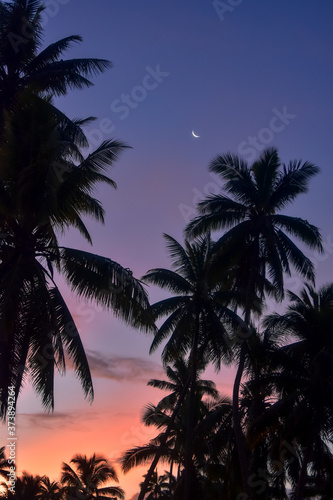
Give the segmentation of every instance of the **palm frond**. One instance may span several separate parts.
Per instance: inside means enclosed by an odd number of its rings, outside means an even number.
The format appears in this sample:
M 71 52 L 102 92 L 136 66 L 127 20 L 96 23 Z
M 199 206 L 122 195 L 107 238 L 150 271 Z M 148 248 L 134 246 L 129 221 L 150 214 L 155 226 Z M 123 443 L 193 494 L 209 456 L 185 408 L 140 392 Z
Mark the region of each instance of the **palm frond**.
M 58 288 L 55 287 L 50 290 L 50 296 L 54 306 L 55 311 L 57 315 L 57 320 L 59 327 L 61 339 L 65 346 L 70 359 L 73 363 L 75 372 L 81 383 L 85 395 L 91 402 L 94 396 L 93 385 L 87 358 L 85 352 L 80 336 L 72 316 Z
M 100 499 L 110 500 L 110 497 L 114 498 L 118 498 L 122 500 L 126 499 L 125 498 L 125 494 L 124 490 L 120 487 L 116 486 L 107 486 L 109 487 L 98 488 L 97 492 L 99 500 Z
M 179 323 L 184 317 L 187 319 L 186 311 L 178 308 L 167 318 L 155 334 L 155 336 L 150 348 L 150 353 L 154 352 L 160 345 L 170 334 L 175 332 L 175 329 Z M 184 323 L 184 321 L 181 322 Z
M 319 168 L 311 163 L 307 162 L 303 164 L 299 161 L 293 160 L 284 169 L 276 183 L 275 191 L 271 194 L 270 201 L 271 206 L 275 208 L 275 210 L 280 210 L 295 199 L 300 194 L 308 192 L 308 182 L 313 176 L 319 173 Z
M 151 323 L 150 324 L 144 323 L 144 312 L 148 306 L 148 299 L 147 294 L 140 281 L 134 278 L 131 271 L 124 268 L 110 259 L 86 252 L 63 247 L 61 251 L 61 256 L 62 268 L 66 278 L 73 291 L 74 291 L 81 297 L 88 300 L 94 300 L 106 308 L 111 308 L 114 314 L 130 324 L 149 330 L 153 327 Z M 143 321 L 139 326 L 140 320 Z
M 149 270 L 141 279 L 145 282 L 151 283 L 169 291 L 179 294 L 179 293 L 188 294 L 190 293 L 192 288 L 191 283 L 181 275 L 174 271 L 162 268 L 158 268 Z
M 228 153 L 222 155 L 218 155 L 210 164 L 209 169 L 213 172 L 218 174 L 226 181 L 224 187 L 225 191 L 233 195 L 236 201 L 248 204 L 254 204 L 257 198 L 257 190 L 252 180 L 251 172 L 246 162 L 239 156 Z
M 138 446 L 131 449 L 127 451 L 122 455 L 121 460 L 121 468 L 125 474 L 135 467 L 148 464 L 152 461 L 159 450 L 159 446 L 149 444 L 145 446 Z M 168 462 L 170 459 L 170 451 L 166 448 L 162 450 L 161 459 L 162 462 Z
M 180 274 L 185 279 L 191 281 L 195 279 L 192 266 L 189 257 L 188 253 L 182 246 L 179 242 L 169 235 L 164 233 L 163 235 L 167 242 L 167 249 L 171 259 L 172 265 L 176 272 Z
M 302 241 L 310 248 L 319 250 L 321 252 L 323 251 L 321 234 L 319 230 L 316 226 L 312 225 L 306 220 L 299 218 L 289 216 L 285 215 L 279 215 L 277 214 L 270 217 L 273 224 L 278 227 L 285 230 L 290 234 L 297 237 Z
M 201 215 L 194 218 L 187 226 L 185 230 L 185 235 L 190 238 L 195 238 L 208 232 L 231 228 L 236 224 L 242 221 L 246 217 L 247 211 L 243 204 L 237 202 L 223 195 L 212 195 L 207 197 L 207 199 L 199 203 L 198 208 Z
M 107 140 L 103 141 L 99 147 L 95 150 L 80 164 L 79 169 L 86 174 L 90 172 L 101 175 L 101 171 L 106 171 L 119 157 L 123 150 L 131 147 L 120 141 L 112 139 L 114 140 Z M 110 179 L 106 178 L 111 185 L 115 188 L 115 183 Z
M 99 59 L 72 59 L 70 60 L 56 61 L 48 64 L 29 75 L 37 85 L 40 91 L 50 91 L 59 96 L 66 95 L 69 89 L 83 89 L 93 85 L 88 78 L 99 74 L 112 66 L 110 61 Z
M 270 198 L 275 189 L 276 182 L 279 176 L 279 171 L 281 164 L 276 148 L 270 148 L 265 150 L 264 150 L 260 157 L 252 166 L 251 170 L 254 176 L 254 180 L 257 188 L 257 196 L 256 203 L 264 206 Z
M 296 245 L 286 234 L 281 231 L 278 231 L 278 237 L 285 250 L 288 257 L 290 261 L 298 273 L 300 273 L 304 278 L 313 282 L 315 278 L 314 267 L 313 263 L 303 253 Z
M 34 58 L 29 63 L 26 68 L 28 74 L 42 69 L 49 64 L 57 61 L 63 52 L 68 50 L 75 43 L 82 42 L 82 37 L 78 35 L 71 35 L 55 42 L 49 45 Z

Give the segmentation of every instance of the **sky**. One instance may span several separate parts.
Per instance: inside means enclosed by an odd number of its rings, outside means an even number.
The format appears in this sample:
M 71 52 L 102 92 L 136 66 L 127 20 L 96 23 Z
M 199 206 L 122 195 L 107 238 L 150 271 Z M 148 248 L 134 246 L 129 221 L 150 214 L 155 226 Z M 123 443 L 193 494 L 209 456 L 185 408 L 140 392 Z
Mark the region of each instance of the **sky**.
M 229 151 L 238 154 L 251 163 L 265 147 L 277 147 L 283 163 L 298 158 L 320 166 L 321 173 L 311 181 L 309 193 L 300 196 L 290 208 L 288 214 L 302 217 L 321 228 L 325 253 L 306 252 L 316 265 L 317 285 L 332 281 L 333 236 L 331 223 L 333 172 L 331 151 L 333 118 L 332 93 L 332 33 L 333 5 L 331 0 L 317 2 L 302 0 L 230 0 L 222 1 L 200 0 L 121 0 L 46 0 L 43 18 L 45 46 L 65 36 L 79 33 L 84 41 L 70 50 L 66 57 L 97 57 L 112 60 L 113 68 L 93 79 L 94 87 L 81 91 L 75 91 L 55 102 L 71 118 L 94 116 L 98 118 L 86 129 L 91 151 L 105 139 L 116 138 L 131 145 L 109 171 L 118 186 L 117 190 L 102 186 L 96 194 L 106 210 L 106 222 L 103 227 L 92 221 L 87 222 L 94 244 L 92 249 L 75 230 L 63 236 L 63 244 L 106 256 L 131 269 L 137 278 L 154 267 L 170 267 L 162 233 L 167 233 L 182 242 L 184 226 L 195 213 L 195 204 L 209 193 L 217 193 L 221 187 L 218 179 L 208 173 L 208 164 L 215 156 Z M 24 470 L 58 478 L 62 461 L 68 462 L 76 452 L 89 455 L 98 451 L 114 462 L 119 473 L 118 456 L 129 447 L 145 443 L 153 434 L 139 422 L 143 405 L 162 399 L 163 392 L 145 386 L 150 377 L 164 377 L 159 352 L 149 356 L 150 336 L 130 328 L 96 305 L 78 301 L 60 279 L 60 286 L 77 323 L 87 352 L 94 381 L 95 399 L 92 406 L 85 400 L 79 383 L 69 368 L 65 377 L 57 377 L 54 414 L 45 413 L 28 383 L 17 404 L 17 465 L 19 474 Z M 146 468 L 119 477 L 128 500 L 134 497 Z M 232 368 L 223 368 L 219 373 L 209 372 L 221 391 L 230 393 L 234 372 Z M 301 280 L 294 274 L 285 283 L 295 293 L 301 289 Z M 161 291 L 149 287 L 151 303 L 164 297 Z M 4 425 L 1 429 L 0 442 L 5 442 L 7 430 Z

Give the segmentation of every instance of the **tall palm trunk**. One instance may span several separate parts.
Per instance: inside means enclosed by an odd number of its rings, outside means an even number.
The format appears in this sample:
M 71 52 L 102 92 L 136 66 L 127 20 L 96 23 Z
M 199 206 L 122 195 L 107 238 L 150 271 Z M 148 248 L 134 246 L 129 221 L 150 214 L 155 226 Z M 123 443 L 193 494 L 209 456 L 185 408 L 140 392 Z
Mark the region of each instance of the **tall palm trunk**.
M 252 500 L 249 483 L 249 466 L 244 437 L 241 424 L 241 418 L 239 404 L 239 394 L 240 386 L 244 370 L 247 352 L 248 350 L 247 340 L 243 339 L 242 341 L 238 366 L 233 388 L 233 399 L 232 403 L 233 413 L 233 422 L 234 430 L 242 481 L 244 490 L 247 495 L 248 500 Z M 252 264 L 247 285 L 244 322 L 246 327 L 250 329 L 250 323 L 252 304 L 252 293 L 255 281 L 254 268 Z M 255 245 L 252 252 L 254 258 Z
M 234 432 L 236 443 L 243 487 L 249 500 L 252 498 L 250 493 L 249 482 L 249 468 L 248 459 L 245 446 L 245 442 L 241 424 L 241 418 L 239 404 L 239 393 L 240 385 L 243 374 L 247 351 L 247 343 L 243 339 L 238 366 L 233 388 L 233 398 L 232 402 L 233 414 L 233 420 Z M 245 319 L 246 325 L 249 322 Z
M 172 482 L 173 468 L 174 464 L 174 460 L 172 459 L 171 461 L 169 475 L 169 496 L 171 500 L 172 494 L 172 486 L 173 488 Z
M 179 397 L 176 405 L 171 416 L 169 423 L 162 439 L 158 450 L 149 469 L 147 473 L 144 481 L 142 484 L 141 490 L 138 497 L 138 500 L 144 500 L 150 480 L 158 463 L 164 447 L 168 438 L 176 417 L 183 402 L 191 382 L 192 375 L 190 375 L 187 380 L 182 391 Z
M 310 459 L 311 453 L 311 440 L 309 440 L 308 444 L 305 451 L 302 464 L 295 495 L 295 500 L 303 500 L 304 496 L 304 491 L 307 479 L 307 467 Z
M 189 403 L 187 421 L 184 468 L 185 466 L 184 475 L 184 500 L 190 500 L 193 498 L 194 486 L 192 474 L 193 470 L 193 449 L 194 427 L 195 408 L 196 390 L 198 345 L 200 324 L 199 315 L 196 315 L 195 328 L 192 347 L 190 356 L 191 376 L 191 381 L 189 399 Z

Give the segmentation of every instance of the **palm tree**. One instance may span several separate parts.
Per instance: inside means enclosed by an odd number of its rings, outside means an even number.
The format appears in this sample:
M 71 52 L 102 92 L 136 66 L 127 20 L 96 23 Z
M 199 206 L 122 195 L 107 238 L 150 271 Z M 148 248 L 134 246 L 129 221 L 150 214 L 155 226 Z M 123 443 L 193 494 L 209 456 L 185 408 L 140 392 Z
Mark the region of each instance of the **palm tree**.
M 186 227 L 186 235 L 191 238 L 213 230 L 227 230 L 216 243 L 216 262 L 217 268 L 227 264 L 238 267 L 238 278 L 236 282 L 246 290 L 246 301 L 244 309 L 244 322 L 250 326 L 252 309 L 258 298 L 263 298 L 265 292 L 271 293 L 278 301 L 284 297 L 284 273 L 291 275 L 291 266 L 304 277 L 309 280 L 314 280 L 314 268 L 311 262 L 296 245 L 288 235 L 297 237 L 302 243 L 310 248 L 322 250 L 320 233 L 318 229 L 305 220 L 279 213 L 299 195 L 307 191 L 309 181 L 320 169 L 309 162 L 292 161 L 286 166 L 281 164 L 277 150 L 272 148 L 265 150 L 257 161 L 250 166 L 238 156 L 227 154 L 218 156 L 210 163 L 210 170 L 221 176 L 225 182 L 224 193 L 217 195 L 212 195 L 198 205 L 199 215 Z M 247 343 L 244 339 L 241 346 L 233 393 L 233 406 L 234 424 L 244 489 L 251 499 L 248 483 L 248 467 L 241 426 L 239 407 L 239 390 L 244 368 L 247 350 Z
M 113 66 L 108 60 L 90 58 L 62 60 L 63 53 L 69 49 L 73 44 L 81 42 L 82 38 L 77 35 L 69 36 L 53 43 L 44 49 L 40 51 L 43 36 L 42 13 L 45 8 L 39 0 L 13 0 L 0 3 L 0 109 L 10 109 L 16 98 L 27 88 L 41 99 L 47 95 L 60 96 L 66 95 L 69 90 L 86 88 L 92 85 L 90 77 L 99 73 Z M 58 115 L 66 118 L 60 111 L 54 108 Z M 2 115 L 0 121 L 0 132 L 2 128 Z
M 5 446 L 4 446 L 0 448 L 0 477 L 7 479 L 9 468 L 8 462 L 5 456 Z
M 190 406 L 193 410 L 188 412 L 186 458 L 186 490 L 190 495 L 191 483 L 190 475 L 193 470 L 192 461 L 193 421 L 195 398 L 195 387 L 197 376 L 198 365 L 211 360 L 218 369 L 222 360 L 227 363 L 231 361 L 231 342 L 225 322 L 237 321 L 240 319 L 226 306 L 235 303 L 236 295 L 231 293 L 212 277 L 210 264 L 214 246 L 209 235 L 190 243 L 186 241 L 184 247 L 170 236 L 165 235 L 174 270 L 163 269 L 159 268 L 150 270 L 142 279 L 146 282 L 151 283 L 176 294 L 176 295 L 152 305 L 150 310 L 154 319 L 169 315 L 157 332 L 151 346 L 150 352 L 154 351 L 163 341 L 170 337 L 165 346 L 162 354 L 163 362 L 167 363 L 190 352 L 190 361 L 191 372 L 189 377 L 190 393 Z M 144 494 L 141 490 L 139 499 L 142 500 Z M 149 472 L 146 479 L 148 483 Z
M 149 484 L 147 490 L 149 493 L 145 500 L 166 500 L 171 499 L 170 494 L 170 488 L 169 482 L 170 478 L 168 474 L 160 475 L 155 471 L 150 479 Z M 142 482 L 140 485 L 141 486 Z
M 174 361 L 173 366 L 167 365 L 165 366 L 165 370 L 168 380 L 150 379 L 146 385 L 163 390 L 171 392 L 158 403 L 158 407 L 163 410 L 167 409 L 172 410 L 176 405 L 183 388 L 186 384 L 190 370 L 189 361 L 181 357 L 180 357 Z M 198 363 L 196 378 L 196 393 L 202 398 L 203 396 L 217 399 L 218 395 L 216 388 L 215 383 L 209 380 L 204 380 L 199 377 L 206 365 Z
M 80 151 L 80 138 L 67 123 L 61 122 L 44 101 L 37 102 L 25 96 L 11 113 L 5 113 L 4 141 L 0 141 L 0 281 L 0 319 L 1 325 L 0 348 L 0 414 L 4 418 L 6 414 L 8 386 L 14 386 L 18 395 L 25 377 L 29 374 L 36 390 L 41 395 L 43 404 L 47 409 L 53 409 L 54 403 L 53 387 L 54 367 L 63 372 L 65 368 L 64 350 L 66 351 L 82 384 L 85 395 L 92 400 L 93 390 L 89 367 L 76 325 L 55 281 L 55 271 L 63 274 L 74 292 L 86 300 L 94 300 L 108 308 L 112 308 L 115 314 L 131 324 L 136 322 L 143 308 L 148 305 L 147 295 L 139 281 L 135 279 L 130 271 L 108 258 L 81 251 L 60 246 L 56 235 L 75 226 L 90 243 L 91 239 L 82 217 L 89 216 L 100 222 L 104 223 L 104 211 L 100 202 L 93 197 L 94 188 L 100 181 L 116 188 L 115 182 L 106 175 L 106 170 L 127 146 L 119 141 L 107 141 L 85 158 Z M 63 174 L 59 176 L 59 164 Z
M 75 498 L 79 498 L 88 500 L 105 498 L 124 499 L 124 492 L 119 486 L 106 486 L 111 481 L 118 482 L 118 477 L 114 467 L 108 461 L 103 455 L 97 455 L 95 453 L 89 458 L 85 455 L 75 454 L 70 463 L 75 465 L 75 469 L 65 463 L 62 464 L 61 483 L 64 486 L 68 499 Z
M 52 96 L 65 95 L 70 89 L 88 87 L 92 84 L 88 78 L 103 71 L 112 65 L 108 61 L 97 59 L 61 59 L 63 52 L 82 39 L 78 36 L 69 36 L 40 51 L 42 39 L 42 12 L 44 8 L 39 0 L 13 0 L 0 4 L 0 165 L 0 322 L 1 326 L 0 349 L 0 416 L 6 418 L 7 386 L 14 386 L 18 395 L 26 375 L 30 375 L 35 388 L 41 395 L 44 406 L 48 409 L 54 408 L 53 388 L 54 366 L 64 372 L 64 350 L 68 354 L 80 379 L 86 396 L 92 399 L 93 393 L 91 378 L 87 361 L 77 328 L 54 280 L 54 271 L 62 272 L 72 288 L 83 298 L 97 301 L 107 307 L 112 307 L 116 315 L 131 323 L 136 321 L 148 299 L 140 283 L 133 278 L 131 271 L 108 259 L 86 252 L 60 247 L 57 238 L 58 233 L 75 226 L 91 244 L 91 238 L 83 220 L 85 215 L 101 222 L 105 221 L 102 204 L 91 195 L 97 183 L 104 182 L 116 188 L 115 182 L 105 174 L 106 168 L 112 165 L 126 145 L 118 141 L 106 141 L 85 159 L 79 149 L 89 144 L 81 127 L 91 120 L 70 120 L 52 105 Z
M 41 496 L 42 500 L 60 500 L 64 499 L 65 490 L 64 489 L 57 481 L 51 481 L 48 476 L 43 476 L 41 480 Z
M 307 484 L 316 488 L 317 494 L 326 489 L 329 483 L 329 473 L 332 463 L 332 453 L 330 445 L 333 428 L 333 342 L 332 338 L 333 326 L 333 283 L 320 288 L 318 292 L 308 283 L 298 295 L 288 292 L 290 303 L 285 314 L 272 314 L 265 319 L 265 324 L 274 334 L 289 336 L 294 342 L 280 348 L 275 359 L 275 364 L 279 371 L 275 378 L 275 388 L 281 399 L 271 409 L 266 418 L 261 418 L 262 424 L 275 415 L 274 423 L 279 417 L 283 438 L 293 439 L 302 451 L 299 466 L 292 475 L 291 481 L 294 486 L 294 499 L 299 500 L 304 498 Z M 309 468 L 313 474 L 308 474 Z
M 248 341 L 248 349 L 246 363 L 246 383 L 242 384 L 240 404 L 241 420 L 249 458 L 250 485 L 252 489 L 252 495 L 255 500 L 268 500 L 275 499 L 284 500 L 288 498 L 286 487 L 288 466 L 294 462 L 295 458 L 279 433 L 277 421 L 271 422 L 271 427 L 265 431 L 257 426 L 257 422 L 267 415 L 277 399 L 276 390 L 272 369 L 276 355 L 284 338 L 276 332 L 275 336 L 266 330 L 262 333 L 254 331 Z
M 188 414 L 191 410 L 190 405 L 190 397 L 189 390 L 174 420 L 174 409 L 177 404 L 184 385 L 187 381 L 191 368 L 188 362 L 178 358 L 173 367 L 167 365 L 166 369 L 169 380 L 161 380 L 151 379 L 148 384 L 159 389 L 172 391 L 156 405 L 150 404 L 145 407 L 142 420 L 146 426 L 153 426 L 160 430 L 159 434 L 145 445 L 133 447 L 122 455 L 122 468 L 125 473 L 137 466 L 149 463 L 158 455 L 164 463 L 170 463 L 169 477 L 173 478 L 173 469 L 176 465 L 178 470 L 176 481 L 174 498 L 183 498 L 185 487 L 185 478 Z M 230 433 L 226 432 L 232 422 L 231 415 L 231 405 L 229 399 L 220 397 L 215 385 L 212 381 L 199 379 L 199 373 L 205 368 L 201 366 L 198 370 L 196 384 L 194 412 L 193 419 L 194 423 L 192 448 L 193 452 L 193 467 L 191 478 L 195 484 L 193 498 L 202 498 L 213 476 L 211 470 L 216 470 L 228 455 Z M 165 431 L 169 426 L 172 421 L 171 429 L 166 441 L 164 441 Z M 141 493 L 146 486 L 145 480 L 141 485 Z M 219 480 L 225 482 L 225 476 Z M 224 465 L 220 466 L 224 469 Z
M 15 490 L 14 494 L 8 487 L 6 492 L 4 498 L 11 500 L 21 500 L 42 499 L 42 477 L 38 475 L 34 476 L 24 471 L 21 476 L 16 478 L 15 485 Z
M 173 366 L 167 365 L 165 369 L 168 380 L 149 379 L 147 385 L 170 392 L 166 396 L 161 399 L 157 405 L 148 404 L 145 408 L 142 418 L 143 423 L 147 426 L 153 425 L 159 428 L 165 428 L 171 419 L 175 408 L 183 391 L 184 386 L 186 386 L 190 371 L 189 361 L 179 357 L 173 364 Z M 170 474 L 172 475 L 174 462 L 179 464 L 184 461 L 184 450 L 185 436 L 184 432 L 188 410 L 189 397 L 188 390 L 185 398 L 173 424 L 168 440 L 164 448 L 162 458 L 170 463 Z M 156 454 L 157 448 L 155 443 L 161 441 L 162 433 L 158 438 L 154 438 L 149 446 L 136 447 L 123 455 L 122 462 L 123 469 L 126 473 L 133 467 L 147 462 L 151 460 L 151 456 Z M 199 376 L 205 366 L 200 366 L 197 371 L 196 388 L 196 397 L 200 405 L 203 397 L 209 397 L 215 401 L 218 399 L 218 392 L 214 383 L 209 380 L 202 380 Z

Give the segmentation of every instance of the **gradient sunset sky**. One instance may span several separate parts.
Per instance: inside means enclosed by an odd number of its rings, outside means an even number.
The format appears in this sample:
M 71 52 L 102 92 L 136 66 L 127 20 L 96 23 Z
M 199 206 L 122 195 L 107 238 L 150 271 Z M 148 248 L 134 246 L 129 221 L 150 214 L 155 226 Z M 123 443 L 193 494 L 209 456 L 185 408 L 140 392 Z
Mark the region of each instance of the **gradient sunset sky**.
M 311 181 L 309 193 L 300 197 L 287 213 L 301 217 L 321 228 L 325 250 L 324 254 L 306 253 L 316 264 L 317 286 L 333 280 L 332 188 L 333 184 L 332 145 L 333 108 L 332 103 L 333 74 L 332 63 L 333 4 L 331 0 L 314 1 L 298 0 L 228 0 L 216 2 L 209 0 L 46 0 L 47 9 L 44 14 L 45 46 L 63 37 L 74 34 L 82 34 L 83 42 L 68 52 L 68 57 L 97 57 L 112 60 L 114 68 L 95 78 L 93 88 L 73 92 L 55 103 L 71 117 L 97 116 L 96 121 L 87 128 L 92 148 L 109 138 L 118 138 L 131 146 L 109 172 L 118 185 L 117 191 L 103 186 L 97 194 L 107 211 L 105 227 L 87 221 L 94 243 L 91 249 L 74 230 L 63 237 L 64 244 L 106 256 L 133 270 L 137 278 L 153 267 L 170 267 L 162 234 L 167 233 L 181 241 L 185 224 L 194 213 L 194 205 L 209 192 L 217 192 L 220 184 L 208 172 L 208 164 L 215 155 L 231 151 L 252 162 L 264 147 L 276 146 L 284 163 L 294 159 L 308 160 L 321 167 L 321 173 Z M 145 386 L 150 377 L 164 377 L 160 361 L 160 351 L 152 356 L 148 354 L 151 338 L 126 326 L 96 305 L 78 302 L 61 280 L 61 288 L 76 320 L 89 357 L 95 388 L 95 402 L 90 406 L 84 399 L 80 385 L 69 368 L 65 377 L 57 377 L 54 414 L 45 414 L 28 383 L 19 399 L 17 421 L 17 455 L 18 475 L 24 470 L 57 479 L 62 461 L 68 462 L 75 453 L 103 453 L 115 463 L 121 452 L 135 445 L 144 444 L 152 434 L 139 423 L 142 407 L 149 402 L 157 402 L 164 393 Z M 145 469 L 119 477 L 128 500 L 136 493 Z M 233 376 L 233 369 L 223 369 L 219 374 L 209 371 L 221 391 L 230 392 Z M 294 275 L 286 281 L 287 287 L 298 292 L 302 282 Z M 150 300 L 154 302 L 165 296 L 158 290 L 149 287 Z M 0 444 L 7 439 L 6 426 L 2 426 Z M 201 137 L 193 138 L 192 130 Z

